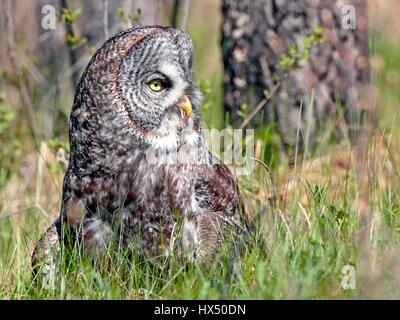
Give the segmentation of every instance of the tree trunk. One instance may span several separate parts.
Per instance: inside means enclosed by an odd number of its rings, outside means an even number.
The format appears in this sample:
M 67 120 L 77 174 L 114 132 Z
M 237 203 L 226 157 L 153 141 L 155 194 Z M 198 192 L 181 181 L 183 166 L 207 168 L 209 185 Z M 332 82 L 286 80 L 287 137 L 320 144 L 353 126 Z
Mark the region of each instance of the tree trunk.
M 356 14 L 356 29 L 345 29 L 343 23 L 347 13 L 342 13 L 342 8 L 346 3 L 342 0 L 325 1 L 321 0 L 223 0 L 222 12 L 224 18 L 222 28 L 222 46 L 224 66 L 224 91 L 225 111 L 230 113 L 230 119 L 234 126 L 238 126 L 242 121 L 237 112 L 246 103 L 251 111 L 264 97 L 264 90 L 271 90 L 278 79 L 284 79 L 285 70 L 279 65 L 281 54 L 288 54 L 287 45 L 300 44 L 302 39 L 313 34 L 314 26 L 318 25 L 323 28 L 327 41 L 313 48 L 310 52 L 310 58 L 305 61 L 304 66 L 290 73 L 269 102 L 250 124 L 254 126 L 260 125 L 261 121 L 276 126 L 285 144 L 295 145 L 298 126 L 300 124 L 300 144 L 303 144 L 308 131 L 310 148 L 315 145 L 317 133 L 324 130 L 328 119 L 338 119 L 342 105 L 350 136 L 355 135 L 360 112 L 365 107 L 360 100 L 362 88 L 370 79 L 368 59 L 369 55 L 366 0 L 353 0 L 348 3 L 354 6 Z M 300 105 L 302 106 L 301 118 L 299 123 Z M 314 92 L 314 99 L 312 104 L 312 92 Z

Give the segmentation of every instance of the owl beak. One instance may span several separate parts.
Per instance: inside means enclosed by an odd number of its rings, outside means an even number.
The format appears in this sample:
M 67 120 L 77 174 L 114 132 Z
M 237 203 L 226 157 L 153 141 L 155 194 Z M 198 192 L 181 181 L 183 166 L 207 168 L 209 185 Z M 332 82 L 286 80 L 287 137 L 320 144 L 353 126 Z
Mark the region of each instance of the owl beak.
M 188 120 L 192 112 L 192 105 L 187 95 L 184 95 L 184 102 L 181 103 L 180 108 L 182 117 L 183 119 L 183 115 L 184 117 L 185 115 Z

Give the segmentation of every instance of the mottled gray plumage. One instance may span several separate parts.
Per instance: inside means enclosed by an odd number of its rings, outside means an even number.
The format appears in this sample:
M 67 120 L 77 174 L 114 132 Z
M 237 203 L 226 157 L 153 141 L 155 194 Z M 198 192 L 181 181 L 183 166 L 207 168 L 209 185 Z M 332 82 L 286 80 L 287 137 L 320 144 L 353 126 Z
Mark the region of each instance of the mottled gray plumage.
M 54 269 L 54 259 L 46 256 L 49 252 L 48 248 L 55 244 L 55 253 L 60 249 L 57 237 L 49 236 L 56 230 L 59 236 L 66 227 L 75 232 L 89 254 L 95 259 L 105 250 L 109 240 L 114 237 L 119 245 L 136 250 L 143 255 L 175 255 L 173 243 L 178 235 L 174 231 L 181 230 L 181 238 L 189 256 L 211 258 L 220 249 L 221 235 L 230 225 L 235 229 L 247 229 L 248 223 L 237 186 L 228 168 L 218 159 L 211 155 L 201 130 L 199 115 L 200 94 L 192 78 L 193 45 L 187 33 L 171 28 L 161 27 L 136 27 L 120 33 L 108 40 L 95 54 L 84 72 L 78 85 L 70 118 L 69 131 L 71 151 L 69 167 L 64 179 L 61 212 L 60 217 L 44 236 L 35 250 L 32 263 L 36 265 L 44 262 Z M 155 81 L 163 88 L 156 91 L 149 85 Z M 180 222 L 183 228 L 175 228 Z M 191 110 L 187 105 L 191 101 Z

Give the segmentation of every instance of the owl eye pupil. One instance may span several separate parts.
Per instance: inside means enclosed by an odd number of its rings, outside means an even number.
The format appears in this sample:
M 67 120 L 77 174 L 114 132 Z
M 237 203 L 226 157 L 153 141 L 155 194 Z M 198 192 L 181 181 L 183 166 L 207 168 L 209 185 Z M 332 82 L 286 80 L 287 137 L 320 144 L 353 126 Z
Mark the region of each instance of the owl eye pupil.
M 152 80 L 149 84 L 150 89 L 157 92 L 161 90 L 162 88 L 162 84 L 160 80 Z

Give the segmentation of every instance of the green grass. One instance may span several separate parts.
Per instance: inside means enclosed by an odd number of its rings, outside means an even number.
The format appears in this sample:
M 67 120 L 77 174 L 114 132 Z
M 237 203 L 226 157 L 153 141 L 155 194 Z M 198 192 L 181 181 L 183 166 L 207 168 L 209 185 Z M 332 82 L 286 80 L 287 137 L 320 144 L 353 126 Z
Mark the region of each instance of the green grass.
M 346 262 L 346 255 L 351 254 L 352 250 L 348 250 L 346 244 L 349 236 L 342 236 L 339 244 L 335 241 L 322 241 L 340 230 L 334 220 L 327 224 L 322 216 L 316 215 L 312 220 L 313 229 L 306 233 L 301 233 L 301 224 L 292 227 L 292 232 L 299 235 L 295 239 L 296 246 L 293 252 L 285 235 L 285 230 L 279 222 L 275 234 L 267 241 L 269 249 L 266 259 L 266 252 L 257 245 L 246 248 L 238 258 L 233 261 L 233 251 L 228 251 L 210 267 L 172 259 L 164 263 L 161 267 L 148 261 L 135 261 L 135 259 L 126 259 L 124 255 L 119 255 L 109 271 L 94 267 L 88 259 L 75 252 L 65 265 L 61 264 L 55 291 L 41 287 L 41 281 L 35 283 L 30 275 L 30 265 L 24 254 L 32 248 L 31 240 L 25 243 L 30 233 L 18 234 L 9 223 L 5 225 L 14 236 L 1 238 L 2 251 L 0 267 L 2 271 L 0 294 L 3 299 L 157 299 L 230 299 L 321 298 L 330 297 L 332 287 L 340 288 L 341 274 L 341 266 Z M 230 263 L 233 263 L 233 269 L 229 270 Z M 11 288 L 4 284 L 14 284 Z M 300 220 L 295 215 L 294 220 Z
M 324 154 L 329 161 L 318 164 L 321 154 L 315 154 L 309 162 L 298 164 L 296 185 L 278 205 L 290 230 L 290 236 L 280 215 L 254 199 L 248 209 L 257 223 L 257 231 L 264 235 L 267 251 L 252 238 L 248 247 L 235 259 L 233 252 L 228 250 L 212 265 L 203 266 L 173 258 L 166 261 L 160 266 L 148 260 L 127 259 L 123 252 L 118 253 L 111 268 L 106 270 L 93 266 L 91 262 L 77 251 L 61 266 L 54 291 L 42 287 L 40 281 L 36 283 L 32 280 L 29 255 L 39 235 L 38 230 L 43 230 L 43 217 L 35 212 L 20 215 L 17 222 L 12 219 L 1 221 L 0 246 L 0 298 L 5 299 L 202 299 L 338 299 L 362 297 L 367 289 L 369 297 L 399 297 L 396 283 L 390 280 L 396 277 L 398 266 L 393 250 L 399 242 L 398 229 L 399 224 L 398 177 L 392 187 L 383 190 L 378 184 L 370 183 L 371 207 L 375 226 L 368 246 L 364 247 L 362 241 L 361 217 L 359 208 L 356 204 L 360 199 L 360 182 L 352 165 L 347 168 L 348 175 L 339 176 L 339 183 L 333 183 L 332 178 L 335 174 L 331 159 L 335 159 L 335 153 Z M 345 290 L 341 287 L 342 269 L 347 264 L 355 267 L 357 277 L 355 290 Z M 369 278 L 369 272 L 364 270 L 367 265 L 375 266 L 373 285 L 363 279 Z M 264 179 L 260 174 L 257 184 L 267 191 Z M 376 174 L 387 174 L 387 169 L 378 167 Z M 310 175 L 311 171 L 317 171 L 318 183 L 312 182 L 316 178 Z M 351 153 L 349 149 L 340 151 L 346 155 Z M 390 265 L 385 264 L 387 257 L 391 259 Z M 255 183 L 254 177 L 249 177 L 250 182 Z M 385 162 L 389 157 L 385 150 Z M 257 194 L 249 188 L 250 194 Z M 294 248 L 290 245 L 292 236 Z

